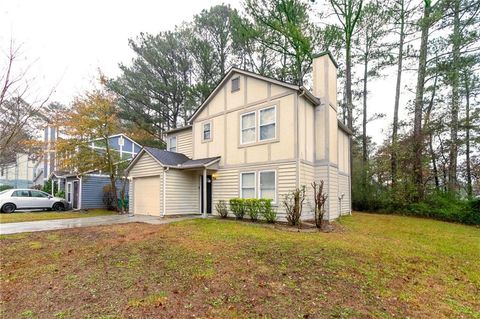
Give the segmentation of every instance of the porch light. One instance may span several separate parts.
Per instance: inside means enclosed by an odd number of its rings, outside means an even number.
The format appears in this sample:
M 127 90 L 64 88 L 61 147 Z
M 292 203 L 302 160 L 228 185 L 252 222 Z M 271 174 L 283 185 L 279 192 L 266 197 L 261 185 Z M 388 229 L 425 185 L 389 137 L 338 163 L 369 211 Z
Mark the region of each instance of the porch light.
M 211 175 L 213 180 L 216 180 L 218 176 L 218 174 L 216 173 L 214 173 Z

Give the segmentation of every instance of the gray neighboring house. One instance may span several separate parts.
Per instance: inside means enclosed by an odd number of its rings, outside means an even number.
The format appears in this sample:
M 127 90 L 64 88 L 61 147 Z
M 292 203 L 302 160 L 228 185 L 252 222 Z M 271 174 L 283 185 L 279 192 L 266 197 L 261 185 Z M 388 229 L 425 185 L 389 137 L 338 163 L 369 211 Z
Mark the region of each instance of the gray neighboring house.
M 86 173 L 80 174 L 74 172 L 54 170 L 48 175 L 47 180 L 51 179 L 54 183 L 52 190 L 52 194 L 62 190 L 65 194 L 65 198 L 70 204 L 73 209 L 83 209 L 104 208 L 103 197 L 103 188 L 111 183 L 108 175 L 97 170 Z M 142 146 L 124 134 L 119 134 L 110 136 L 109 141 L 109 146 L 119 152 L 119 155 L 122 160 L 131 160 L 141 151 Z M 91 147 L 93 150 L 100 151 L 105 148 L 97 141 L 91 141 Z M 123 185 L 122 181 L 117 181 L 117 191 L 119 195 Z M 128 199 L 129 185 L 126 180 L 125 191 Z

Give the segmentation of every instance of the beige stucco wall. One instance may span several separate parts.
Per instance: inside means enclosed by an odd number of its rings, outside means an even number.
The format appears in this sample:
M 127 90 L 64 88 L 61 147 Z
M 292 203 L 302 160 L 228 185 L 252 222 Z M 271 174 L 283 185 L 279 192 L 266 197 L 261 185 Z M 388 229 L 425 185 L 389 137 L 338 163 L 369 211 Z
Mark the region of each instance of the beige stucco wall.
M 233 73 L 231 77 L 193 121 L 193 128 L 194 158 L 221 156 L 220 166 L 263 163 L 273 160 L 278 161 L 295 159 L 295 134 L 291 133 L 295 131 L 296 93 L 292 90 L 250 77 Z M 277 125 L 277 136 L 275 140 L 255 143 L 250 145 L 240 145 L 240 118 L 242 114 L 276 105 Z M 212 122 L 212 139 L 208 141 L 202 141 L 202 133 L 203 123 Z M 240 90 L 231 93 L 231 78 L 240 77 Z

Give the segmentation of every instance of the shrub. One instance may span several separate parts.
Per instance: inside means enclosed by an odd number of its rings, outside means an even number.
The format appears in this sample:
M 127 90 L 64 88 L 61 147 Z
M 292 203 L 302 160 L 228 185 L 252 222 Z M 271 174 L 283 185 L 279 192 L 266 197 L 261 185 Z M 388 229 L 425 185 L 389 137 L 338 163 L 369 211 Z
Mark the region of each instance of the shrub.
M 317 183 L 313 181 L 311 185 L 314 191 L 314 199 L 315 207 L 314 211 L 315 215 L 315 223 L 317 228 L 322 229 L 324 221 L 323 220 L 325 213 L 325 204 L 328 197 L 324 192 L 323 189 L 324 185 L 324 181 L 322 179 L 318 185 Z
M 276 211 L 272 208 L 272 200 L 270 199 L 261 199 L 259 200 L 260 208 L 260 213 L 263 218 L 269 223 L 275 223 L 276 219 L 277 219 L 277 215 Z
M 480 225 L 480 198 L 475 198 L 477 199 L 470 200 L 467 206 L 468 206 L 468 210 L 467 211 L 464 215 L 462 219 L 462 222 L 466 224 L 475 225 Z
M 103 196 L 102 200 L 105 206 L 108 210 L 115 210 L 115 195 L 112 188 L 110 184 L 103 187 Z
M 14 186 L 6 185 L 0 185 L 0 192 L 3 191 L 10 189 L 14 188 L 12 187 Z
M 229 200 L 230 208 L 233 214 L 235 215 L 236 219 L 243 219 L 245 214 L 245 200 L 240 198 L 234 198 Z
M 247 214 L 254 223 L 256 220 L 257 222 L 260 211 L 260 200 L 258 199 L 245 199 L 244 204 L 245 202 L 245 209 Z
M 300 187 L 288 193 L 284 197 L 283 204 L 285 208 L 286 212 L 286 217 L 289 224 L 293 226 L 299 225 L 303 207 L 303 203 L 305 199 L 305 186 Z
M 64 198 L 65 198 L 65 192 L 63 190 L 59 190 L 61 191 L 57 191 L 55 194 L 55 197 Z
M 228 212 L 227 205 L 225 201 L 226 200 L 220 200 L 216 203 L 215 207 L 217 212 L 220 216 L 221 218 L 225 218 L 228 216 Z

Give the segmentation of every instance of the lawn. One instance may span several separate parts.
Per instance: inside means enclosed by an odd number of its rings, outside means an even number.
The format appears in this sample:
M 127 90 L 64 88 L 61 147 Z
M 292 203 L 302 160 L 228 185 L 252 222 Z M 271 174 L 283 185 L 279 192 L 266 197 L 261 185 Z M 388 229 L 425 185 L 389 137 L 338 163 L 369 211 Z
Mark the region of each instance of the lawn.
M 64 219 L 75 218 L 92 217 L 99 216 L 116 214 L 116 212 L 106 210 L 102 209 L 92 209 L 94 210 L 82 211 L 50 212 L 48 211 L 26 212 L 16 212 L 9 214 L 0 214 L 0 223 L 10 223 L 19 222 L 34 221 L 43 220 Z
M 358 213 L 341 220 L 339 230 L 333 233 L 298 233 L 272 229 L 249 223 L 207 219 L 198 219 L 163 225 L 129 224 L 3 236 L 0 241 L 0 318 L 194 318 L 381 318 L 480 318 L 480 228 L 416 218 Z

